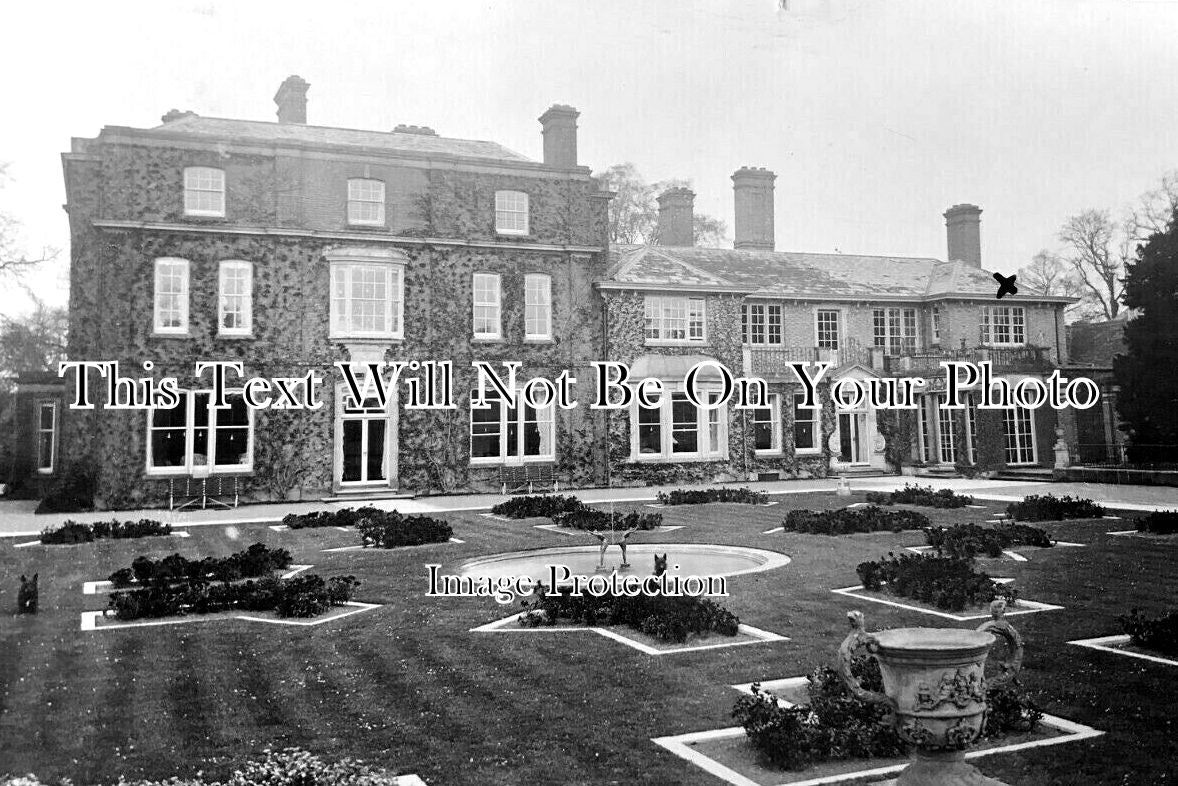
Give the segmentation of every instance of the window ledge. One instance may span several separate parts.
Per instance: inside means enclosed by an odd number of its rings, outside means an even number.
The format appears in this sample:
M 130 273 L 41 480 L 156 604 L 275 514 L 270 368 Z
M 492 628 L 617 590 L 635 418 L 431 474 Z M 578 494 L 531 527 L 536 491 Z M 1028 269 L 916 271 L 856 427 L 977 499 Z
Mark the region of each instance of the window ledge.
M 645 339 L 645 346 L 660 347 L 693 347 L 708 346 L 707 339 L 695 340 L 659 340 Z
M 495 234 L 499 236 L 520 238 L 518 237 L 528 237 L 532 234 L 528 231 L 523 231 L 505 230 L 496 228 Z
M 335 342 L 370 343 L 403 342 L 404 340 L 403 334 L 375 335 L 369 334 L 360 335 L 349 334 L 329 334 L 328 340 Z
M 167 332 L 153 331 L 151 335 L 156 338 L 191 338 L 191 332 L 187 331 L 181 332 Z
M 257 337 L 252 333 L 218 333 L 215 337 L 219 340 L 252 340 Z
M 525 338 L 523 342 L 527 344 L 544 345 L 551 345 L 556 343 L 555 339 L 551 337 L 545 338 Z
M 506 343 L 505 337 L 499 336 L 473 336 L 471 340 L 478 343 Z
M 704 456 L 681 454 L 670 455 L 654 454 L 653 455 L 631 456 L 628 463 L 637 464 L 664 463 L 704 463 L 723 462 L 729 460 L 727 455 Z

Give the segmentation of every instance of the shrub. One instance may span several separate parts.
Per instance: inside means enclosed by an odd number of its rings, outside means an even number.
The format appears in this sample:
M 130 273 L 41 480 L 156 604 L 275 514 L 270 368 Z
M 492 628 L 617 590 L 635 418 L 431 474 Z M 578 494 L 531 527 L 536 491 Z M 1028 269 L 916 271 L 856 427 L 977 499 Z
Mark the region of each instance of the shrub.
M 653 530 L 662 525 L 662 515 L 658 513 L 639 513 L 635 511 L 624 514 L 620 512 L 608 513 L 610 512 L 589 508 L 585 508 L 581 510 L 558 513 L 552 519 L 558 526 L 586 530 L 627 530 L 635 528 L 642 530 Z
M 357 522 L 363 545 L 388 548 L 446 542 L 452 537 L 452 526 L 444 521 L 426 516 L 404 516 L 396 511 L 376 511 L 381 515 L 361 518 Z
M 731 714 L 744 729 L 753 746 L 768 764 L 796 771 L 821 762 L 878 757 L 899 757 L 908 754 L 909 747 L 896 733 L 887 719 L 888 711 L 882 706 L 857 699 L 850 693 L 835 670 L 829 667 L 819 667 L 808 676 L 808 704 L 791 707 L 781 707 L 774 697 L 763 692 L 754 684 L 752 696 L 741 696 Z M 1004 685 L 988 687 L 987 692 L 988 710 L 982 734 L 987 737 L 998 737 L 1032 730 L 1043 715 L 1022 686 L 1013 681 Z M 873 658 L 859 657 L 852 660 L 851 671 L 866 689 L 883 692 L 882 679 L 878 665 Z
M 1147 532 L 1155 534 L 1171 534 L 1178 533 L 1178 511 L 1154 511 L 1136 520 L 1136 529 L 1140 532 Z
M 247 549 L 223 558 L 206 558 L 196 561 L 187 559 L 176 553 L 157 561 L 144 556 L 137 557 L 129 568 L 116 571 L 107 578 L 117 587 L 131 586 L 133 580 L 143 585 L 156 584 L 161 586 L 186 581 L 203 581 L 214 580 L 226 582 L 244 578 L 254 578 L 267 575 L 275 570 L 288 567 L 292 561 L 290 553 L 284 549 L 271 549 L 260 543 L 255 543 Z
M 901 509 L 897 510 L 888 510 L 872 505 L 859 508 L 846 508 L 826 511 L 794 510 L 790 511 L 783 522 L 783 527 L 787 531 L 815 534 L 838 535 L 861 532 L 887 531 L 898 532 L 908 529 L 917 529 L 930 527 L 930 520 L 920 512 Z
M 886 582 L 889 592 L 919 601 L 947 611 L 961 611 L 967 608 L 986 604 L 999 595 L 1014 603 L 1015 593 L 1011 588 L 997 584 L 986 574 L 975 570 L 971 560 L 945 556 L 909 555 L 894 556 L 891 552 L 885 559 L 860 563 L 856 570 L 864 588 L 871 591 L 880 591 Z
M 934 491 L 931 486 L 922 486 L 914 484 L 906 484 L 903 489 L 887 492 L 867 492 L 867 501 L 871 503 L 887 505 L 899 503 L 926 506 L 937 508 L 960 508 L 973 503 L 973 497 L 955 494 L 951 489 L 942 489 Z
M 1099 518 L 1105 515 L 1105 509 L 1091 500 L 1068 496 L 1058 497 L 1049 494 L 1045 495 L 1029 495 L 1020 502 L 1010 504 L 1007 509 L 1008 514 L 1015 520 L 1030 521 L 1040 521 L 1095 518 Z
M 682 643 L 692 634 L 718 633 L 732 637 L 738 633 L 739 619 L 721 605 L 707 598 L 643 593 L 633 596 L 611 591 L 599 596 L 586 593 L 573 596 L 571 587 L 564 587 L 557 593 L 549 593 L 543 585 L 538 585 L 531 601 L 524 601 L 524 607 L 531 610 L 519 619 L 524 626 L 554 625 L 560 620 L 568 620 L 576 624 L 597 625 L 626 625 L 661 640 Z
M 534 495 L 532 496 L 517 496 L 496 505 L 489 511 L 493 514 L 515 519 L 538 517 L 551 518 L 560 513 L 585 510 L 586 506 L 576 496 L 546 495 Z
M 739 488 L 713 488 L 697 490 L 674 490 L 669 493 L 659 492 L 657 497 L 659 504 L 668 505 L 701 504 L 720 502 L 765 505 L 769 503 L 769 496 L 767 492 L 754 491 L 746 487 Z
M 946 528 L 938 526 L 925 529 L 927 545 L 934 546 L 940 554 L 961 559 L 971 559 L 981 553 L 989 557 L 999 557 L 1005 549 L 1019 545 L 1050 547 L 1055 544 L 1043 529 L 1015 523 L 1011 524 L 1000 524 L 990 528 L 974 524 L 957 525 Z
M 67 520 L 59 528 L 46 528 L 40 535 L 41 543 L 55 545 L 85 543 L 100 539 L 126 539 L 170 535 L 172 531 L 171 525 L 148 519 L 141 519 L 137 522 L 100 521 L 89 524 Z
M 269 576 L 240 583 L 211 583 L 207 580 L 191 579 L 175 584 L 152 584 L 144 588 L 111 594 L 108 607 L 121 620 L 213 613 L 232 610 L 253 611 L 276 611 L 281 617 L 311 617 L 324 612 L 332 606 L 348 602 L 358 583 L 353 576 L 334 577 L 326 581 L 316 574 L 284 580 Z
M 36 509 L 36 513 L 73 512 L 93 511 L 98 479 L 97 466 L 91 458 L 85 457 L 71 462 L 54 482 L 46 495 L 41 501 Z
M 358 509 L 349 508 L 327 511 L 315 511 L 301 514 L 295 513 L 288 514 L 283 518 L 282 523 L 293 529 L 331 527 L 349 527 L 356 526 L 359 521 L 366 518 L 381 518 L 386 515 L 384 511 L 370 506 L 366 506 Z
M 1130 636 L 1133 644 L 1144 648 L 1158 651 L 1170 655 L 1178 655 L 1178 611 L 1172 611 L 1160 617 L 1154 618 L 1147 617 L 1137 609 L 1132 609 L 1129 615 L 1125 615 L 1118 618 L 1124 632 Z

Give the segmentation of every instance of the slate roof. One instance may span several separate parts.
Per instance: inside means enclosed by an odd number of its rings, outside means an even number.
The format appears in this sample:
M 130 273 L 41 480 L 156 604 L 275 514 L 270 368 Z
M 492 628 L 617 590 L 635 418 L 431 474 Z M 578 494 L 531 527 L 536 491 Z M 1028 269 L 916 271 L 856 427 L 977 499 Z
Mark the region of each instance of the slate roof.
M 958 261 L 948 262 L 931 258 L 921 258 L 653 246 L 615 246 L 607 280 L 614 286 L 632 284 L 641 289 L 660 286 L 742 291 L 766 297 L 926 299 L 952 295 L 994 298 L 997 287 L 991 273 Z M 1037 299 L 1019 296 L 1022 300 Z
M 274 144 L 298 144 L 318 146 L 363 148 L 423 155 L 439 155 L 521 162 L 533 161 L 495 142 L 452 138 L 403 132 L 385 132 L 284 123 L 202 117 L 195 115 L 187 115 L 157 127 L 152 130 L 202 137 Z

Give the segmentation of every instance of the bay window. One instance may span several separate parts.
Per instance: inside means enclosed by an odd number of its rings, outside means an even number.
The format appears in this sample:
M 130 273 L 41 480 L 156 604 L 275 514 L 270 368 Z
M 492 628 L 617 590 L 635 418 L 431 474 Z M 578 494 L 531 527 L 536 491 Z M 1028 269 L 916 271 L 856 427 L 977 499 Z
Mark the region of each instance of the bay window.
M 665 396 L 658 407 L 646 408 L 636 402 L 631 410 L 632 458 L 638 460 L 668 460 L 702 458 L 724 458 L 727 454 L 727 424 L 724 407 L 709 409 L 694 406 L 683 392 L 674 392 Z M 705 393 L 709 402 L 719 401 L 719 393 Z

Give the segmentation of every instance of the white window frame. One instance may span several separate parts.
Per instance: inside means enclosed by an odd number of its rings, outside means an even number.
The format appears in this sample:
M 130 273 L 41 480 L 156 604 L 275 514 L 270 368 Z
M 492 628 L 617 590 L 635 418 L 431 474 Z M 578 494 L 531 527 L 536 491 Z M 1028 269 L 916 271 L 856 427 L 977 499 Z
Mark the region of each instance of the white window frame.
M 1012 347 L 1025 346 L 1026 328 L 1026 308 L 1019 306 L 983 306 L 981 326 L 983 346 L 996 347 Z M 999 340 L 994 337 L 999 333 L 998 328 L 1003 328 L 1008 335 L 1010 340 Z M 1004 321 L 999 323 L 999 317 Z
M 746 303 L 742 308 L 742 343 L 747 346 L 783 346 L 784 338 L 783 309 L 782 304 L 764 303 Z M 756 330 L 759 326 L 760 336 L 756 335 Z
M 253 266 L 251 262 L 240 260 L 224 260 L 219 263 L 218 272 L 218 311 L 217 318 L 218 334 L 222 336 L 249 336 L 253 333 L 252 314 Z M 226 288 L 232 272 L 245 272 L 243 291 L 238 293 L 227 293 Z M 227 314 L 239 311 L 241 315 L 241 324 L 233 327 L 225 327 L 225 318 Z M 231 312 L 228 307 L 232 297 L 238 299 L 239 308 Z
M 917 351 L 920 345 L 916 309 L 905 307 L 881 307 L 872 309 L 872 320 L 873 346 L 883 348 L 887 356 L 901 356 Z M 882 312 L 882 323 L 879 317 Z M 882 335 L 879 327 L 883 328 Z
M 154 263 L 153 308 L 153 332 L 158 335 L 187 335 L 189 331 L 190 267 L 189 261 L 185 259 L 169 257 L 156 258 Z M 164 312 L 161 301 L 162 297 L 177 297 L 175 308 L 168 307 L 167 312 L 176 311 L 179 325 L 167 325 L 163 323 Z M 180 285 L 178 292 L 161 292 L 161 280 L 166 273 L 170 276 L 174 272 L 178 274 Z
M 156 408 L 147 408 L 146 415 L 145 475 L 152 476 L 192 475 L 196 466 L 207 467 L 210 474 L 244 474 L 253 472 L 256 433 L 254 409 L 246 406 L 248 420 L 246 462 L 237 464 L 216 464 L 216 445 L 217 415 L 222 411 L 213 406 L 213 390 L 178 390 L 178 395 L 182 397 L 185 410 L 185 461 L 183 465 L 165 466 L 153 466 L 153 421 Z M 196 395 L 208 394 L 208 421 L 206 442 L 209 460 L 206 464 L 195 464 L 194 457 Z M 225 390 L 227 397 L 242 396 L 242 389 Z
M 383 227 L 386 223 L 386 184 L 381 180 L 366 178 L 350 178 L 347 182 L 347 223 L 352 226 L 374 226 Z M 375 206 L 375 217 L 367 217 L 361 214 L 369 210 L 369 206 Z
M 707 339 L 707 322 L 706 299 L 702 297 L 695 297 L 649 294 L 644 296 L 644 336 L 646 345 L 676 345 L 705 343 Z M 682 332 L 682 338 L 668 336 L 674 332 Z
M 933 398 L 936 413 L 937 449 L 936 453 L 939 465 L 955 464 L 958 458 L 954 413 L 955 411 L 941 406 L 946 400 L 943 394 L 935 394 Z
M 224 218 L 226 214 L 225 204 L 226 200 L 225 173 L 223 169 L 211 167 L 186 167 L 184 171 L 184 214 L 188 216 Z M 206 198 L 211 200 L 211 206 L 202 206 Z M 216 197 L 206 197 L 206 195 L 216 195 Z
M 479 411 L 471 405 L 468 423 L 468 451 L 469 461 L 472 466 L 487 465 L 508 465 L 528 463 L 550 463 L 555 461 L 556 424 L 555 419 L 555 402 L 534 410 L 536 416 L 535 420 L 528 419 L 526 406 L 518 394 L 514 417 L 515 437 L 516 442 L 514 455 L 509 454 L 508 446 L 509 436 L 509 414 L 511 410 L 494 390 L 488 390 L 486 399 L 498 413 L 498 429 L 495 433 L 499 438 L 499 456 L 474 456 L 475 425 L 474 414 Z M 526 446 L 527 427 L 528 423 L 535 423 L 541 436 L 541 446 L 545 444 L 544 434 L 546 430 L 548 451 L 526 456 Z M 476 392 L 471 390 L 472 399 Z
M 350 259 L 340 259 L 330 261 L 330 318 L 329 339 L 361 338 L 386 339 L 402 339 L 404 335 L 404 265 L 385 261 Z M 367 272 L 380 271 L 384 278 L 385 295 L 383 309 L 384 330 L 364 330 L 355 327 L 356 310 L 355 275 L 362 271 Z
M 503 235 L 524 236 L 530 234 L 530 217 L 529 213 L 530 205 L 529 195 L 525 192 L 512 190 L 500 190 L 495 192 L 495 227 L 497 233 Z
M 837 351 L 840 347 L 842 328 L 842 315 L 839 309 L 820 308 L 815 310 L 815 346 L 820 349 L 825 349 Z M 823 319 L 824 315 L 828 316 L 833 315 L 834 329 L 833 341 L 828 337 L 824 341 L 823 334 L 824 330 Z M 825 329 L 829 333 L 829 323 Z
M 1038 455 L 1036 435 L 1035 410 L 1028 408 L 1011 407 L 1002 410 L 1003 414 L 1004 459 L 1007 466 L 1031 466 L 1037 464 Z M 1022 420 L 1020 413 L 1025 413 L 1025 419 L 1028 426 L 1026 435 L 1019 430 L 1012 434 L 1009 428 L 1012 422 L 1018 425 L 1018 421 Z M 1028 448 L 1030 452 L 1030 461 L 1010 461 L 1012 450 L 1017 459 Z
M 552 336 L 552 279 L 550 275 L 537 273 L 525 274 L 525 340 L 550 340 Z
M 728 423 L 726 406 L 710 409 L 697 407 L 693 430 L 696 436 L 696 451 L 674 451 L 675 425 L 673 414 L 675 402 L 683 402 L 685 394 L 681 391 L 672 390 L 665 393 L 659 407 L 660 447 L 659 452 L 645 453 L 640 452 L 639 427 L 639 407 L 636 395 L 630 408 L 631 442 L 631 460 L 641 462 L 680 462 L 726 460 L 728 456 Z M 700 393 L 712 400 L 718 399 L 719 392 L 701 389 Z M 679 427 L 678 432 L 686 431 Z
M 822 423 L 820 406 L 808 407 L 800 406 L 798 402 L 799 397 L 804 400 L 803 394 L 795 393 L 792 398 L 793 404 L 793 411 L 791 419 L 791 433 L 795 455 L 815 455 L 821 453 L 822 447 Z M 813 447 L 798 448 L 796 426 L 798 421 L 797 414 L 798 409 L 810 410 L 812 417 L 806 421 L 813 423 Z M 816 396 L 815 403 L 820 404 Z
M 498 340 L 502 338 L 502 279 L 499 273 L 477 272 L 472 275 L 472 334 L 475 339 L 488 340 Z M 480 322 L 493 326 L 494 330 L 479 330 Z M 490 286 L 480 287 L 480 280 Z M 480 314 L 480 308 L 485 310 Z
M 36 405 L 36 470 L 38 474 L 53 474 L 56 462 L 58 421 L 58 403 L 53 400 L 37 400 Z M 48 440 L 49 454 L 47 463 L 43 454 L 44 437 L 48 433 Z M 42 420 L 44 412 L 48 407 L 50 414 L 50 426 L 45 428 Z
M 941 314 L 938 306 L 933 306 L 931 310 L 931 321 L 932 341 L 937 344 L 939 344 L 941 340 Z
M 751 417 L 754 433 L 753 442 L 755 455 L 774 455 L 782 453 L 782 435 L 781 394 L 770 394 L 767 407 L 758 407 L 751 410 Z M 768 424 L 771 436 L 770 448 L 756 448 L 756 433 L 757 425 Z M 770 419 L 765 420 L 762 416 L 767 411 Z

